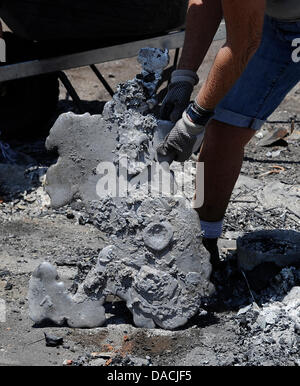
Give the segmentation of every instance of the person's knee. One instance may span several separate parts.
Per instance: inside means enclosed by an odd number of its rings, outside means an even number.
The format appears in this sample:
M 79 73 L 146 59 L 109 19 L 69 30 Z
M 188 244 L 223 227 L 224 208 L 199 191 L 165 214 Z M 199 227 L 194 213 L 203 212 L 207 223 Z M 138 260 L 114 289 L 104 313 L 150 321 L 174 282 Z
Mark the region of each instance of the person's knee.
M 207 138 L 213 141 L 217 141 L 218 143 L 223 145 L 228 144 L 233 146 L 238 145 L 244 147 L 252 138 L 255 135 L 256 131 L 250 128 L 245 127 L 241 127 L 229 124 L 218 120 L 212 119 L 209 123 L 206 129 L 207 134 Z

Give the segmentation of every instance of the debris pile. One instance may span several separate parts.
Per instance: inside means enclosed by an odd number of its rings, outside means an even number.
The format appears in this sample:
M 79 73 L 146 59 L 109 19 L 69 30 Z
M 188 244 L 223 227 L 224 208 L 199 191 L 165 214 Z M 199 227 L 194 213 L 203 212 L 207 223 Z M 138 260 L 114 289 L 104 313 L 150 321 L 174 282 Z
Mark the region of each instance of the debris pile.
M 273 280 L 268 288 L 261 292 L 259 299 L 263 304 L 259 307 L 255 302 L 242 309 L 237 314 L 237 319 L 240 329 L 240 333 L 243 340 L 243 345 L 246 355 L 245 360 L 250 365 L 258 366 L 265 365 L 282 365 L 283 357 L 286 364 L 300 366 L 300 360 L 299 349 L 300 335 L 300 269 L 290 268 L 284 268 Z

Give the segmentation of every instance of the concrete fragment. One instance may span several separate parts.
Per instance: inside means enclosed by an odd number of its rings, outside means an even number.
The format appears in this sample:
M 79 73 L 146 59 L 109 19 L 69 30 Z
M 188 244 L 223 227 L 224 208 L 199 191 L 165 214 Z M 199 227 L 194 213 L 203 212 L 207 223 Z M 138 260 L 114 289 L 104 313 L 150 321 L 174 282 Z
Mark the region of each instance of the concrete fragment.
M 59 346 L 63 344 L 63 339 L 62 337 L 58 337 L 53 335 L 50 335 L 46 333 L 44 333 L 46 345 L 48 347 L 55 347 Z

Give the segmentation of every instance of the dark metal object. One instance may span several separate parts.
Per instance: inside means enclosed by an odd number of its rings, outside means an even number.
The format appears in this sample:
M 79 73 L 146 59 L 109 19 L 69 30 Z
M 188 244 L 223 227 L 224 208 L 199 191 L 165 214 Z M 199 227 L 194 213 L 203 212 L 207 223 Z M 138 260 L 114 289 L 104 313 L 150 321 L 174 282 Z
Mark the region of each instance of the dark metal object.
M 184 27 L 188 0 L 75 0 L 1 0 L 0 5 L 0 16 L 12 31 L 20 37 L 30 40 L 42 41 L 59 40 L 98 40 L 109 44 L 140 39 L 151 36 L 156 36 Z
M 60 71 L 58 74 L 58 77 L 66 89 L 76 105 L 80 113 L 83 114 L 85 111 L 81 100 L 68 78 L 64 72 Z
M 120 59 L 128 58 L 136 56 L 141 48 L 147 47 L 171 49 L 182 47 L 184 41 L 185 31 L 173 33 L 149 39 L 135 41 L 128 43 L 90 50 L 89 51 L 79 52 L 72 54 L 44 59 L 26 61 L 14 64 L 1 66 L 0 77 L 0 82 L 8 80 L 24 78 L 31 76 L 59 71 L 102 63 Z
M 34 60 L 8 65 L 1 66 L 0 77 L 0 82 L 8 80 L 23 78 L 36 75 L 48 73 L 97 64 L 136 56 L 141 48 L 148 47 L 171 49 L 179 48 L 183 46 L 185 32 L 181 31 L 153 38 L 135 41 L 128 43 L 102 48 L 95 49 L 88 51 L 62 56 L 38 60 Z M 213 40 L 221 40 L 226 37 L 225 24 L 222 23 Z
M 114 92 L 110 86 L 100 72 L 97 67 L 93 64 L 89 66 L 90 67 L 101 82 L 110 95 L 113 96 L 114 94 Z
M 107 47 L 94 49 L 76 53 L 43 59 L 37 59 L 11 64 L 1 66 L 0 77 L 0 82 L 17 79 L 26 78 L 32 76 L 56 72 L 60 72 L 60 79 L 77 105 L 80 111 L 85 112 L 79 97 L 70 82 L 62 71 L 69 69 L 86 66 L 90 66 L 109 93 L 113 96 L 113 91 L 100 72 L 94 65 L 97 64 L 137 56 L 140 49 L 145 47 L 149 47 L 167 49 L 176 49 L 173 66 L 166 69 L 163 75 L 163 81 L 168 80 L 172 71 L 176 67 L 179 55 L 179 49 L 183 46 L 185 34 L 185 31 L 177 31 L 160 36 Z M 213 40 L 223 40 L 226 36 L 225 24 L 222 22 Z

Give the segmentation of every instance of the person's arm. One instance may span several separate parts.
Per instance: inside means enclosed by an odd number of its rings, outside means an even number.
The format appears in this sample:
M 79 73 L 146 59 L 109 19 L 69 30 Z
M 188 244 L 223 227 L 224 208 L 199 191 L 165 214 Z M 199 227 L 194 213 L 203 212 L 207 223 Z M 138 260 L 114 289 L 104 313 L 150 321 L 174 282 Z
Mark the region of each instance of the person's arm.
M 204 129 L 207 123 L 212 116 L 215 108 L 218 103 L 227 93 L 246 68 L 248 62 L 259 46 L 263 28 L 265 5 L 265 0 L 253 0 L 249 1 L 233 0 L 222 0 L 223 12 L 226 24 L 227 36 L 226 43 L 219 51 L 213 64 L 207 79 L 193 104 L 188 107 L 183 113 L 181 118 L 162 143 L 158 146 L 157 151 L 158 155 L 169 162 L 176 160 L 182 162 L 188 159 L 194 150 L 197 143 L 197 137 L 203 137 Z
M 168 120 L 176 123 L 181 117 L 183 112 L 189 104 L 191 95 L 196 84 L 198 83 L 199 79 L 196 73 L 204 58 L 213 39 L 222 18 L 222 13 L 221 0 L 190 0 L 186 20 L 186 25 L 185 40 L 181 56 L 176 70 L 172 72 L 167 94 L 163 101 L 160 111 L 160 118 L 164 120 Z
M 186 19 L 186 24 L 185 39 L 181 57 L 178 64 L 178 69 L 190 70 L 197 72 L 211 44 L 222 19 L 222 7 L 221 0 L 190 0 L 189 3 Z
M 253 0 L 249 1 L 233 0 L 222 0 L 223 13 L 226 25 L 227 37 L 225 45 L 219 51 L 206 81 L 202 87 L 196 99 L 197 103 L 202 107 L 210 110 L 214 109 L 220 100 L 224 97 L 246 68 L 247 64 L 259 46 L 261 38 L 263 27 L 265 7 L 265 0 Z

